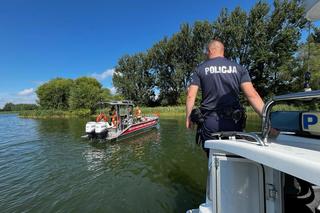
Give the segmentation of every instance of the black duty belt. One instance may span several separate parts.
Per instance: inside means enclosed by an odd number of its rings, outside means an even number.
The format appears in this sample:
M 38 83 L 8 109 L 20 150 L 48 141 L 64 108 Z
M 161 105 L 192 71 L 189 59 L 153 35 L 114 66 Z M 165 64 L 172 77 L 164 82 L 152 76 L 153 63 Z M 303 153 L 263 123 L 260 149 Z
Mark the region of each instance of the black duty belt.
M 227 119 L 232 119 L 236 122 L 240 121 L 243 117 L 244 115 L 245 117 L 245 112 L 243 108 L 225 108 L 227 109 L 217 110 L 210 110 L 205 112 L 204 115 L 207 116 L 216 116 L 220 118 Z
M 199 124 L 203 123 L 205 119 L 205 117 L 210 116 L 216 116 L 220 118 L 227 119 L 231 119 L 235 121 L 236 123 L 242 119 L 245 118 L 245 112 L 243 108 L 228 108 L 221 110 L 201 110 L 198 108 L 194 109 L 193 109 L 190 116 L 192 122 Z

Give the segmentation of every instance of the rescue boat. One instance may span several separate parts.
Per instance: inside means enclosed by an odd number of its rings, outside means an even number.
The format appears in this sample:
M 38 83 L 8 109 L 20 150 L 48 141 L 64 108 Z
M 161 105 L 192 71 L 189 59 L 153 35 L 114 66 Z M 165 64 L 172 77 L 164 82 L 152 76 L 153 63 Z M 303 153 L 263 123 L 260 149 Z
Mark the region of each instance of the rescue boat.
M 122 139 L 131 137 L 138 134 L 148 131 L 158 125 L 159 119 L 159 115 L 147 116 L 142 116 L 139 107 L 134 113 L 134 102 L 126 100 L 125 101 L 121 101 L 99 102 L 98 104 L 100 107 L 100 112 L 95 121 L 91 121 L 86 123 L 85 131 L 86 135 L 82 136 L 83 138 L 96 139 L 100 139 L 100 141 L 114 141 Z

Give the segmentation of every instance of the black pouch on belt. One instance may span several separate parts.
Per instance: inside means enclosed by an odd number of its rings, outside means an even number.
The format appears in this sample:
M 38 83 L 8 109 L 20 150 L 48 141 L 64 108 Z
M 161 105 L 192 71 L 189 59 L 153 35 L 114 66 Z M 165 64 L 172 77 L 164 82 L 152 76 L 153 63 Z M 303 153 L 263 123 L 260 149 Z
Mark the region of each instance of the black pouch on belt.
M 232 119 L 235 123 L 242 122 L 246 120 L 246 116 L 244 108 L 240 107 L 235 107 L 237 108 L 226 108 L 222 110 L 218 111 L 218 114 L 224 118 L 227 119 Z
M 241 120 L 244 113 L 243 112 L 241 109 L 237 109 L 233 111 L 231 115 L 231 117 L 236 123 L 240 121 Z
M 204 116 L 199 108 L 196 108 L 192 110 L 190 116 L 190 118 L 192 122 L 197 124 L 198 125 L 202 124 L 204 121 Z
M 245 109 L 241 107 L 242 108 L 236 109 L 232 112 L 232 119 L 233 119 L 235 123 L 241 122 L 242 123 L 242 127 L 244 130 L 246 123 L 246 118 L 247 118 L 246 114 Z

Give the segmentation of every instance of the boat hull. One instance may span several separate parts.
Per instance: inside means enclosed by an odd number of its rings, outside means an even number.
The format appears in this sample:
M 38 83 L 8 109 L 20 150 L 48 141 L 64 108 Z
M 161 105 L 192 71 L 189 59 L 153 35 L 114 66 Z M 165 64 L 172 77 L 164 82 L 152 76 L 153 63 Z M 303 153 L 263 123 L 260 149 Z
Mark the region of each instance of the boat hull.
M 156 127 L 158 123 L 158 118 L 155 118 L 148 121 L 146 121 L 135 124 L 132 125 L 121 133 L 117 139 L 118 140 L 120 140 L 135 136 L 136 135 L 141 134 L 150 130 Z
M 158 124 L 158 118 L 154 118 L 152 119 L 151 119 L 147 121 L 137 123 L 130 126 L 130 127 L 123 131 L 124 132 L 120 135 L 122 136 L 129 135 L 127 134 L 132 134 L 136 132 L 138 132 L 142 130 L 154 127 Z
M 156 127 L 157 127 L 159 121 L 159 117 L 149 117 L 144 119 L 144 120 L 137 123 L 131 125 L 127 127 L 123 130 L 117 133 L 112 133 L 107 131 L 106 134 L 102 135 L 95 134 L 94 137 L 90 137 L 88 134 L 87 137 L 92 139 L 94 138 L 99 139 L 99 143 L 106 142 L 117 141 L 129 138 L 143 133 L 151 130 Z

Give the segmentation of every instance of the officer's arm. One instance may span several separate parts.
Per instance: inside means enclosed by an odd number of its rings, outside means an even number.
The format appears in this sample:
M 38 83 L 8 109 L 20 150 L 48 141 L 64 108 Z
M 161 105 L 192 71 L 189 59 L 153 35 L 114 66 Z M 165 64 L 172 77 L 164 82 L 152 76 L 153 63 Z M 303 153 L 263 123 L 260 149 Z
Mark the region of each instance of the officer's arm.
M 188 90 L 187 98 L 186 103 L 186 127 L 189 128 L 191 127 L 190 115 L 195 102 L 196 96 L 197 96 L 198 86 L 196 85 L 191 85 Z
M 256 112 L 261 116 L 262 116 L 263 106 L 264 108 L 264 103 L 260 96 L 257 92 L 253 86 L 251 82 L 245 82 L 241 84 L 241 88 L 244 94 L 255 111 Z

